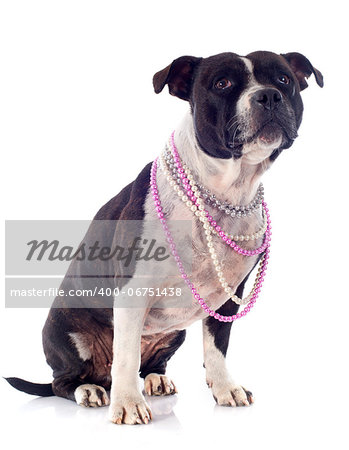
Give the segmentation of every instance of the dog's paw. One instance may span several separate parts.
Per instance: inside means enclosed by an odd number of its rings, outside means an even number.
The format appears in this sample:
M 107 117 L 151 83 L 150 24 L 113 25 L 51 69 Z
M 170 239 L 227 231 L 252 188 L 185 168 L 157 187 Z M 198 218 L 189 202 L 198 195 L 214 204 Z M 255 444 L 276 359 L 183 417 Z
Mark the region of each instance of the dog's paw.
M 109 405 L 109 399 L 107 394 L 104 388 L 97 385 L 91 384 L 85 384 L 80 386 L 75 390 L 74 395 L 77 404 L 82 406 L 89 407 L 97 407 Z
M 235 407 L 236 406 L 248 406 L 254 402 L 253 396 L 251 392 L 247 390 L 243 387 L 232 383 L 228 383 L 223 385 L 215 385 L 213 382 L 211 386 L 213 396 L 215 400 L 218 405 Z
M 152 414 L 150 409 L 142 395 L 126 395 L 120 395 L 113 399 L 109 408 L 109 418 L 113 423 L 118 424 L 148 424 L 152 418 Z
M 160 375 L 155 373 L 151 373 L 146 376 L 144 382 L 144 389 L 146 393 L 150 396 L 152 395 L 156 396 L 167 395 L 172 395 L 178 392 L 175 385 L 171 379 L 164 375 Z

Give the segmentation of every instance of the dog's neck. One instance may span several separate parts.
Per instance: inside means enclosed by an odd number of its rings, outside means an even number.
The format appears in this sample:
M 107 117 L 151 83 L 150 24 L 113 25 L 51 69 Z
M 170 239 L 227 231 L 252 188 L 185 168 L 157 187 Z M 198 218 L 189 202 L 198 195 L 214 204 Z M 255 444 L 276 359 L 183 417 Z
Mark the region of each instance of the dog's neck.
M 265 161 L 254 163 L 244 156 L 238 159 L 223 159 L 213 158 L 201 150 L 197 141 L 195 134 L 192 116 L 189 112 L 180 126 L 176 129 L 175 136 L 175 142 L 182 160 L 190 169 L 194 176 L 196 181 L 204 186 L 217 196 L 219 199 L 228 201 L 229 203 L 245 205 L 251 202 L 256 194 L 263 173 L 269 168 L 270 164 Z

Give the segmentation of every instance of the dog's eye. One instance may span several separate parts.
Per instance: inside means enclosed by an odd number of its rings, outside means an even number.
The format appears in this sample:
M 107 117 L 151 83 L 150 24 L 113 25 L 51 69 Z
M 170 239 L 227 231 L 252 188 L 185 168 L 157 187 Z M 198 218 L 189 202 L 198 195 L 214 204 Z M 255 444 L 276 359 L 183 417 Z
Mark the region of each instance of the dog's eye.
M 220 90 L 228 88 L 232 86 L 232 84 L 230 80 L 225 78 L 223 78 L 221 79 L 215 83 L 215 88 Z
M 283 84 L 289 84 L 290 82 L 290 78 L 286 75 L 281 75 L 278 79 L 279 82 Z

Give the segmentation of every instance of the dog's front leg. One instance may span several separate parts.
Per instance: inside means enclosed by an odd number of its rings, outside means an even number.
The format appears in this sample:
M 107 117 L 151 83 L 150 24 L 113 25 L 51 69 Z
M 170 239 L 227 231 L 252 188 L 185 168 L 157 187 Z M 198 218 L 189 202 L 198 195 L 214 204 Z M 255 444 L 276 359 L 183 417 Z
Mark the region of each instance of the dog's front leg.
M 225 357 L 230 333 L 231 323 L 219 322 L 210 317 L 203 320 L 204 365 L 206 370 L 206 381 L 208 385 L 212 390 L 212 394 L 218 405 L 235 406 L 246 406 L 253 402 L 253 398 L 251 393 L 241 386 L 235 383 L 230 376 L 226 367 Z
M 113 355 L 113 362 L 111 372 L 112 377 L 111 398 L 111 403 L 109 409 L 109 417 L 112 422 L 118 424 L 133 424 L 148 423 L 152 418 L 150 409 L 139 389 L 138 383 L 139 379 L 138 374 L 141 359 L 140 356 L 140 347 L 142 330 L 147 309 L 143 308 L 114 308 L 114 332 Z

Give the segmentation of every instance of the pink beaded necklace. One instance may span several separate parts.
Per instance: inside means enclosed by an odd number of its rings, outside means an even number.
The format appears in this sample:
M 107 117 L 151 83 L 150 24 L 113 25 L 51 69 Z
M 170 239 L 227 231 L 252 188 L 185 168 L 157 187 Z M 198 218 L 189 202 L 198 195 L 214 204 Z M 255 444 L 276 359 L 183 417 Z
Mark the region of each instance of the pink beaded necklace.
M 244 256 L 253 256 L 264 252 L 262 259 L 261 265 L 251 298 L 243 310 L 235 315 L 227 316 L 220 315 L 208 306 L 186 274 L 185 270 L 178 253 L 162 209 L 159 193 L 156 180 L 157 177 L 158 161 L 157 157 L 152 164 L 150 182 L 156 212 L 164 230 L 166 238 L 170 245 L 171 252 L 174 257 L 182 277 L 185 282 L 200 306 L 208 315 L 222 322 L 231 322 L 244 316 L 249 312 L 256 302 L 262 286 L 268 263 L 271 234 L 270 216 L 266 203 L 262 202 L 263 208 L 267 218 L 267 228 L 262 246 L 254 250 L 246 250 L 239 247 L 234 241 L 230 240 L 209 214 L 207 210 L 203 211 L 211 226 L 214 227 L 217 233 L 227 245 L 238 253 Z M 193 205 L 200 206 L 200 202 L 193 192 L 189 181 L 182 166 L 177 149 L 174 142 L 174 133 L 171 134 L 171 143 L 175 164 L 180 175 L 183 185 Z

